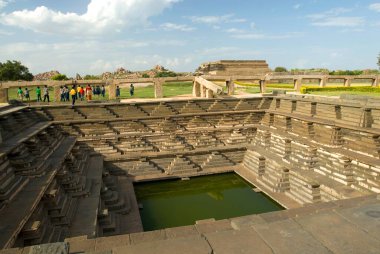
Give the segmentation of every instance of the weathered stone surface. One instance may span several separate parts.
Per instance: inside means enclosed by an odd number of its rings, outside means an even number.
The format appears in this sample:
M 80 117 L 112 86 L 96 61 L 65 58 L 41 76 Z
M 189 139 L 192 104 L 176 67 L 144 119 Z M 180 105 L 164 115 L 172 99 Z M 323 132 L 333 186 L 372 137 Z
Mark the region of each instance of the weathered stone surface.
M 96 238 L 95 249 L 96 252 L 107 251 L 111 250 L 111 249 L 119 246 L 123 246 L 130 245 L 130 239 L 129 234 L 125 234 L 125 235 L 114 236 L 110 237 L 104 237 Z
M 151 241 L 156 241 L 163 240 L 167 239 L 165 230 L 157 230 L 155 231 L 151 231 L 138 233 L 134 233 L 130 235 L 130 239 L 132 244 L 136 244 Z
M 380 248 L 380 241 L 374 238 L 370 235 L 353 224 L 349 223 L 345 219 L 333 212 L 324 212 L 326 213 L 316 214 L 309 216 L 295 219 L 296 222 L 300 224 L 303 228 L 311 234 L 319 241 L 330 250 L 335 253 L 378 253 Z
M 173 228 L 169 228 L 165 229 L 167 238 L 171 238 L 186 237 L 199 234 L 195 226 L 194 225 L 190 225 L 190 226 L 177 227 Z
M 186 254 L 191 254 L 195 253 L 200 254 L 211 254 L 212 251 L 209 245 L 205 239 L 199 236 L 198 237 L 193 237 L 181 238 L 162 240 L 164 241 L 157 241 L 141 243 L 140 244 L 114 248 L 112 250 L 114 254 L 122 254 L 126 253 L 131 254 L 154 254 L 158 253 L 163 254 L 175 254 L 179 253 Z
M 367 232 L 373 237 L 377 238 L 380 242 L 380 205 L 378 201 L 376 204 L 372 204 L 359 206 L 347 209 L 337 209 L 336 212 L 337 213 L 353 224 Z
M 245 229 L 238 231 L 234 230 L 217 232 L 213 233 L 206 233 L 205 236 L 208 242 L 213 250 L 213 253 L 223 254 L 238 253 L 261 253 L 263 254 L 268 253 L 272 253 L 271 249 L 259 235 L 252 229 Z
M 52 253 L 59 254 L 69 254 L 69 245 L 66 243 L 49 243 L 51 244 L 46 244 L 34 246 L 30 247 L 29 254 L 48 254 Z
M 332 253 L 332 252 L 315 239 L 310 233 L 305 230 L 298 224 L 292 220 L 288 219 L 266 224 L 253 225 L 254 230 L 260 235 L 271 248 L 275 253 L 290 253 L 288 254 L 297 253 L 316 253 L 314 254 L 323 253 Z

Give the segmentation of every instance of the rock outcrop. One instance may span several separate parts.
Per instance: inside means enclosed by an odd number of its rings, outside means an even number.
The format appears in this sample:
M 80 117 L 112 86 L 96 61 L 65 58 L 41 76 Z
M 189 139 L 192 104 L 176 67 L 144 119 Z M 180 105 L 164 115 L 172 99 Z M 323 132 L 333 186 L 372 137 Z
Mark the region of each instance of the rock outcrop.
M 49 80 L 54 76 L 59 74 L 61 73 L 55 70 L 47 72 L 46 72 L 38 74 L 37 73 L 34 77 L 34 80 L 38 81 L 42 81 Z

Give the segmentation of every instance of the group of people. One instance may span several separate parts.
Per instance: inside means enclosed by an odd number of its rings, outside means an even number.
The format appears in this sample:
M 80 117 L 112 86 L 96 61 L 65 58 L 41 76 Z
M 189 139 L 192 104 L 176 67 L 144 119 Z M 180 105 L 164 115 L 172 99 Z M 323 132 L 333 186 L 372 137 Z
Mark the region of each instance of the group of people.
M 30 101 L 30 92 L 34 90 L 26 88 L 23 91 L 21 87 L 19 87 L 17 91 L 18 98 L 22 101 L 24 100 L 24 97 L 29 103 Z M 47 99 L 47 102 L 50 102 L 49 91 L 49 89 L 46 84 L 43 89 L 44 99 L 43 97 L 43 101 L 44 103 Z M 41 92 L 41 88 L 38 86 L 37 85 L 36 92 L 37 102 L 41 102 L 42 100 Z
M 73 90 L 74 88 L 76 92 L 75 97 L 76 100 L 81 99 L 79 100 L 83 101 L 86 95 L 87 101 L 92 100 L 92 95 L 96 95 L 100 96 L 105 97 L 106 91 L 105 87 L 103 84 L 100 88 L 100 86 L 92 87 L 88 84 L 84 89 L 83 86 L 79 86 L 73 85 Z M 70 101 L 71 90 L 65 85 L 60 87 L 60 100 L 61 102 Z
M 83 101 L 86 95 L 87 102 L 92 100 L 92 95 L 95 95 L 105 97 L 106 93 L 105 85 L 99 86 L 93 86 L 87 85 L 85 88 L 81 85 L 74 85 L 70 88 L 66 85 L 64 86 L 60 86 L 59 93 L 61 102 L 66 102 L 70 101 L 70 96 L 73 107 L 77 99 Z M 49 88 L 46 84 L 43 88 L 43 91 L 38 85 L 35 91 L 36 92 L 37 102 L 50 102 Z M 34 90 L 26 87 L 24 91 L 20 86 L 17 91 L 18 98 L 22 101 L 25 99 L 30 103 L 30 92 Z M 121 91 L 119 85 L 116 88 L 116 98 L 120 99 Z M 131 98 L 134 94 L 134 89 L 135 89 L 133 84 L 131 84 L 129 90 Z M 42 92 L 43 94 L 43 100 L 42 97 Z

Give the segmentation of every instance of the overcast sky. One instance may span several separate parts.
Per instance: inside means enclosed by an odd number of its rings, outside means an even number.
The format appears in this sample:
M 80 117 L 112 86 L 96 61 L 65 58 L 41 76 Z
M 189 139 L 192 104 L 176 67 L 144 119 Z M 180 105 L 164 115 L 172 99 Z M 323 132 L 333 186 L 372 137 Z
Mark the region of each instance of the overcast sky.
M 30 71 L 35 74 L 51 70 L 57 70 L 71 76 L 77 74 L 98 74 L 121 67 L 131 70 L 145 70 L 159 64 L 176 71 L 194 71 L 200 63 L 219 59 L 266 59 L 271 67 L 282 66 L 289 68 L 309 68 L 352 69 L 376 68 L 377 56 L 380 51 L 380 1 L 333 0 L 205 0 L 0 0 L 0 62 L 7 60 L 18 60 L 29 67 Z

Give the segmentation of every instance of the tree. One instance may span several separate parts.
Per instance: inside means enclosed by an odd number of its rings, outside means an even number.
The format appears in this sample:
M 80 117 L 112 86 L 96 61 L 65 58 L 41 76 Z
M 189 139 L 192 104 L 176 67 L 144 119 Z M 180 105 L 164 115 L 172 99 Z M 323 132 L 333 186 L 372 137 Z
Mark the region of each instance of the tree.
M 380 54 L 379 52 L 377 64 L 379 68 L 380 71 Z
M 7 60 L 7 62 L 3 63 L 0 62 L 0 80 L 3 81 L 11 81 L 24 80 L 29 81 L 33 80 L 33 76 L 29 71 L 29 69 L 25 66 L 20 63 L 22 62 L 17 61 L 13 61 Z
M 67 76 L 64 74 L 58 74 L 54 76 L 50 79 L 54 80 L 59 81 L 65 80 L 68 80 Z
M 100 80 L 101 78 L 99 76 L 93 75 L 85 75 L 83 79 L 86 80 Z
M 179 76 L 174 72 L 170 71 L 161 71 L 163 72 L 159 72 L 154 76 L 157 77 L 175 77 Z
M 142 74 L 142 78 L 149 78 L 150 77 L 147 73 L 143 73 L 145 74 Z
M 274 71 L 277 72 L 287 72 L 288 70 L 284 67 L 276 67 Z

